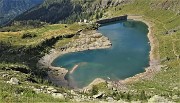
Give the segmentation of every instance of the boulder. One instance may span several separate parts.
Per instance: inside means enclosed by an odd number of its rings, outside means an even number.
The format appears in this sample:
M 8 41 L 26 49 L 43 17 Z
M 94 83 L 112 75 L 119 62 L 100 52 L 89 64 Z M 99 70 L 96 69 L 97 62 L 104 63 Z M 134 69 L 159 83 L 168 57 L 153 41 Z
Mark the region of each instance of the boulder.
M 41 92 L 41 89 L 34 88 L 33 91 L 35 91 L 36 94 L 37 92 L 37 94 Z
M 8 76 L 8 74 L 3 74 L 2 77 L 4 78 Z
M 99 92 L 97 95 L 93 95 L 93 98 L 102 98 L 104 94 L 103 92 Z
M 109 103 L 113 103 L 114 101 L 115 100 L 111 97 L 107 97 L 106 99 Z
M 16 78 L 11 78 L 10 81 L 6 82 L 8 83 L 13 84 L 19 84 L 19 80 Z
M 60 93 L 52 93 L 52 95 L 54 98 L 65 99 L 64 95 Z
M 50 91 L 55 89 L 52 87 L 48 87 L 47 90 Z
M 94 39 L 95 38 L 99 38 L 102 37 L 102 34 L 100 33 L 97 33 L 93 34 Z

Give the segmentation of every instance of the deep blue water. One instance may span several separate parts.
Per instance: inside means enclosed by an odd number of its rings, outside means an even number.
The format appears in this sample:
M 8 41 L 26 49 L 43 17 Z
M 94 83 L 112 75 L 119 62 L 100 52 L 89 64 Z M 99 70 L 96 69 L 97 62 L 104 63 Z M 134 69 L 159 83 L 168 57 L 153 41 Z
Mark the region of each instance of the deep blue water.
M 149 55 L 150 47 L 148 37 L 147 38 L 148 29 L 147 25 L 142 22 L 130 20 L 126 21 L 124 21 L 112 23 L 105 25 L 101 26 L 98 31 L 109 38 L 113 44 L 111 48 L 98 50 L 93 50 L 66 54 L 55 59 L 52 64 L 54 66 L 61 66 L 70 70 L 72 69 L 74 65 L 79 64 L 79 67 L 75 71 L 73 74 L 69 75 L 74 84 L 78 87 L 82 87 L 87 85 L 91 82 L 96 78 L 101 78 L 115 80 L 124 79 L 135 75 L 139 73 L 144 72 L 145 68 L 149 66 Z

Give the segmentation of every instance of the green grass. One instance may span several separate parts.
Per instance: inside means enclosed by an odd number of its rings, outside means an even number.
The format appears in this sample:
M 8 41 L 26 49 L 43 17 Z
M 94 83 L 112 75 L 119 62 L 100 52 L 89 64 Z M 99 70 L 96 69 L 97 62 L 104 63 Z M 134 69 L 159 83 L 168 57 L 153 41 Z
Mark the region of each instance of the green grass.
M 6 42 L 10 42 L 13 46 L 27 46 L 32 45 L 30 46 L 35 46 L 39 44 L 44 41 L 44 40 L 49 39 L 53 37 L 56 37 L 61 35 L 72 34 L 76 33 L 79 29 L 81 29 L 85 27 L 85 25 L 80 25 L 76 23 L 74 24 L 60 24 L 46 25 L 43 27 L 35 29 L 29 29 L 16 32 L 0 32 L 0 41 Z M 26 33 L 32 33 L 37 35 L 38 36 L 30 39 L 22 39 L 23 34 L 25 34 Z
M 147 92 L 154 94 L 160 94 L 158 95 L 164 94 L 169 95 L 167 94 L 172 94 L 174 95 L 180 93 L 179 90 L 175 90 L 173 89 L 177 87 L 180 89 L 180 81 L 179 77 L 180 73 L 180 59 L 177 59 L 177 55 L 179 55 L 180 53 L 180 45 L 179 47 L 180 41 L 180 29 L 179 29 L 175 32 L 171 34 L 164 34 L 168 31 L 177 27 L 180 27 L 180 15 L 178 15 L 174 12 L 170 10 L 165 10 L 157 7 L 151 8 L 151 6 L 149 5 L 152 0 L 136 0 L 134 3 L 116 7 L 109 8 L 105 14 L 106 15 L 113 16 L 117 16 L 125 14 L 134 15 L 141 15 L 146 20 L 153 23 L 154 24 L 153 29 L 152 28 L 154 34 L 158 40 L 159 44 L 159 48 L 156 48 L 154 54 L 159 55 L 160 55 L 160 59 L 166 58 L 170 58 L 170 60 L 168 61 L 161 62 L 161 64 L 166 65 L 167 65 L 168 69 L 166 70 L 162 67 L 162 71 L 155 75 L 155 77 L 151 80 L 143 80 L 133 84 L 129 87 L 132 89 L 149 91 Z M 121 10 L 117 10 L 117 8 L 121 8 Z
M 0 83 L 1 88 L 0 91 L 0 102 L 5 103 L 5 102 L 8 103 L 23 103 L 27 102 L 25 103 L 42 102 L 54 102 L 52 103 L 58 102 L 62 102 L 66 100 L 56 99 L 54 98 L 48 94 L 40 93 L 38 94 L 36 93 L 32 90 L 28 88 L 24 88 L 21 86 L 8 84 L 6 83 Z
M 42 85 L 53 85 L 45 79 L 44 81 L 42 77 L 44 74 L 45 69 L 39 70 L 41 69 L 36 68 L 36 64 L 41 57 L 46 53 L 49 51 L 50 47 L 45 46 L 40 49 L 35 47 L 41 45 L 41 43 L 46 41 L 47 40 L 57 36 L 73 34 L 77 33 L 77 31 L 86 27 L 86 25 L 80 25 L 76 23 L 72 24 L 61 24 L 45 25 L 44 27 L 38 28 L 24 28 L 20 31 L 14 32 L 0 32 L 0 42 L 10 43 L 11 45 L 10 49 L 15 50 L 19 50 L 16 48 L 20 48 L 29 49 L 31 46 L 32 50 L 34 46 L 35 49 L 29 53 L 27 52 L 29 51 L 22 51 L 26 54 L 24 54 L 21 52 L 17 53 L 13 53 L 9 52 L 9 50 L 4 51 L 3 50 L 1 55 L 0 56 L 0 75 L 7 74 L 9 75 L 6 77 L 0 77 L 0 102 L 4 103 L 5 102 L 10 103 L 18 102 L 22 103 L 27 102 L 33 103 L 31 102 L 54 102 L 52 103 L 66 101 L 64 100 L 56 99 L 51 96 L 52 95 L 41 93 L 37 94 L 29 87 L 33 86 L 35 87 L 39 87 Z M 71 38 L 62 38 L 64 39 L 59 39 L 56 43 L 52 44 L 52 47 L 57 49 L 62 46 L 63 46 L 68 43 L 73 39 Z M 20 85 L 12 85 L 5 83 L 8 81 L 13 77 L 15 77 L 20 81 Z M 23 34 L 26 34 L 24 33 L 29 33 L 38 35 L 36 37 L 30 38 L 22 39 Z M 56 88 L 63 92 L 67 90 L 62 88 Z M 38 83 L 33 83 L 27 79 L 31 79 L 37 82 Z M 24 71 L 28 71 L 29 72 L 24 72 Z
M 7 75 L 3 77 L 1 76 L 0 79 L 0 103 L 23 103 L 27 102 L 31 103 L 44 102 L 51 102 L 55 103 L 60 102 L 64 102 L 68 100 L 63 100 L 54 98 L 49 94 L 39 93 L 35 93 L 35 91 L 33 91 L 32 87 L 36 88 L 40 88 L 40 87 L 45 84 L 40 84 L 34 83 L 27 81 L 27 78 L 31 75 L 29 74 L 25 74 L 20 72 L 16 72 L 11 70 L 6 71 L 2 70 L 0 70 L 0 75 L 2 75 Z M 13 77 L 17 78 L 20 82 L 20 84 L 16 85 L 14 85 L 7 83 L 12 77 Z M 66 89 L 62 88 L 53 87 L 56 88 L 60 92 L 66 92 Z M 48 84 L 45 85 L 49 86 Z

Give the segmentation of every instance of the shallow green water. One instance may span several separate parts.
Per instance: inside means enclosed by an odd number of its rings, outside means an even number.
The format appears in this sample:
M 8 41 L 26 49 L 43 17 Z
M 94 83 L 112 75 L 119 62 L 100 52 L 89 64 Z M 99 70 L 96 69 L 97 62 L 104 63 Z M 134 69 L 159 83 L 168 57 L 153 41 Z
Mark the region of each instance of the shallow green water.
M 87 85 L 91 82 L 96 78 L 101 78 L 115 80 L 124 79 L 135 75 L 144 71 L 144 68 L 149 66 L 149 55 L 150 47 L 148 37 L 147 39 L 148 27 L 144 23 L 137 21 L 127 20 L 129 21 L 124 21 L 112 23 L 104 26 L 100 27 L 98 31 L 109 38 L 113 44 L 111 48 L 107 49 L 95 50 L 86 51 L 74 53 L 69 53 L 59 57 L 53 61 L 52 65 L 55 66 L 61 66 L 66 68 L 70 70 L 72 69 L 74 65 L 79 64 L 79 66 L 74 72 L 74 73 L 69 75 L 70 80 L 73 81 L 73 85 L 78 87 L 82 87 Z

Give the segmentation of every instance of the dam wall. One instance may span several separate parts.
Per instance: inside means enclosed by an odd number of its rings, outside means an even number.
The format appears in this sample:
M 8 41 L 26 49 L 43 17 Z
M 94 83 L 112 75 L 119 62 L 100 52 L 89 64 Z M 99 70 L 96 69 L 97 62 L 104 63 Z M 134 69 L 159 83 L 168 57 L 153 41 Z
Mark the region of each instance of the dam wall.
M 111 18 L 105 19 L 104 19 L 96 21 L 96 23 L 101 24 L 103 24 L 117 21 L 123 20 L 127 20 L 128 15 L 125 15 L 121 16 Z

